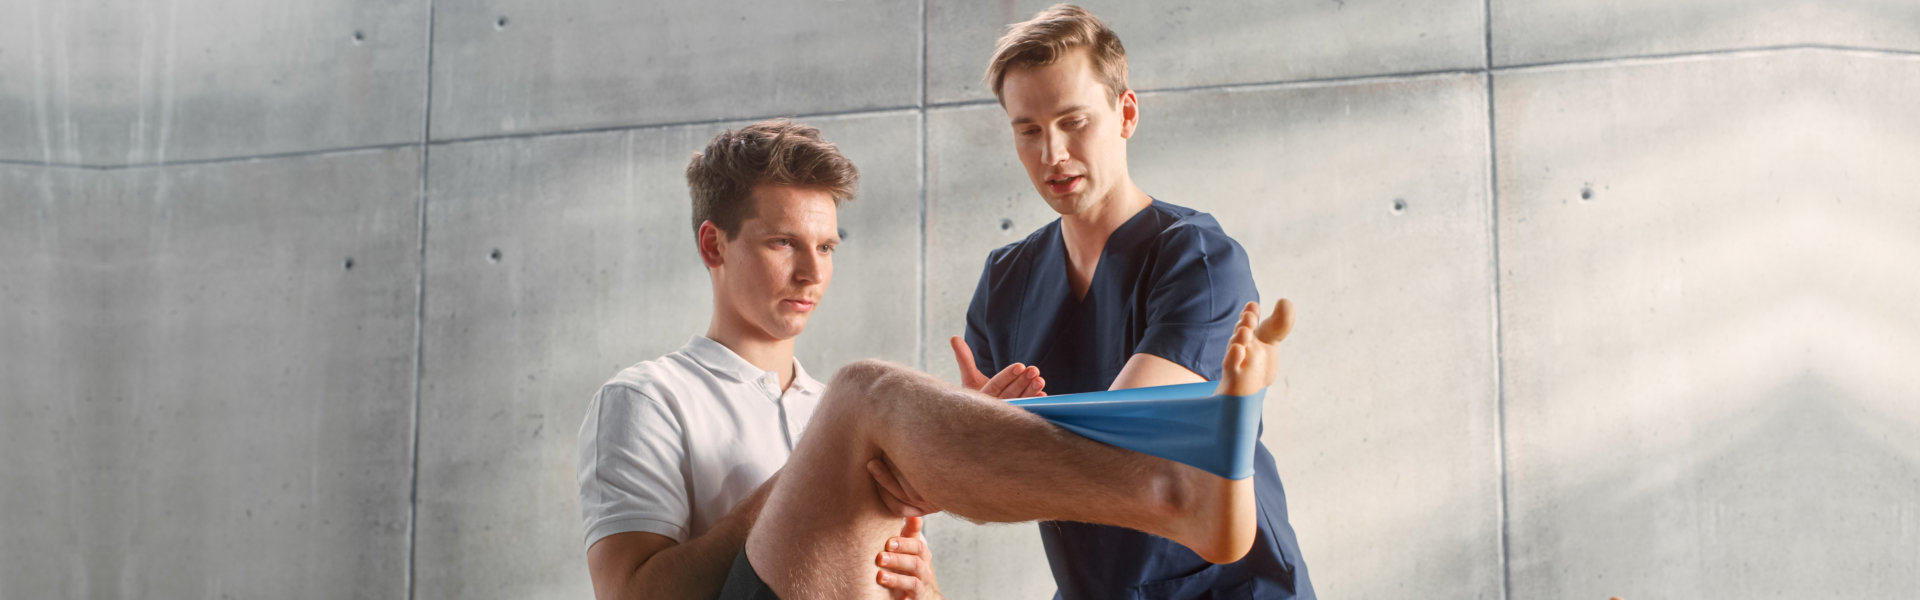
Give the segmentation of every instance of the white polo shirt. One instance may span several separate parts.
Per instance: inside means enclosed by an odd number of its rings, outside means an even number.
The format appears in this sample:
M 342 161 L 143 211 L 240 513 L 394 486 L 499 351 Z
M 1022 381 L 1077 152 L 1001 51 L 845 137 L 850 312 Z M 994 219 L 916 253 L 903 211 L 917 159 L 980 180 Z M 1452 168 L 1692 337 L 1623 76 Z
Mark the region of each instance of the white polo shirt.
M 680 542 L 700 535 L 785 464 L 819 401 L 824 385 L 808 376 L 795 359 L 793 383 L 783 395 L 777 374 L 763 371 L 724 346 L 703 336 L 695 336 L 682 348 L 658 359 L 642 362 L 619 372 L 593 397 L 579 435 L 578 479 L 587 546 L 615 533 L 638 531 L 659 534 Z

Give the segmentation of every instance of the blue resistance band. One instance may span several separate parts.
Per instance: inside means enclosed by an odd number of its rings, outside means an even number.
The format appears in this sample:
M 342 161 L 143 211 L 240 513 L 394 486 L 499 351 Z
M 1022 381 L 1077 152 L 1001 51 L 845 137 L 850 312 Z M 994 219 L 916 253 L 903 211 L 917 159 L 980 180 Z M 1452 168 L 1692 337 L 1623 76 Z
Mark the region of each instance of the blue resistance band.
M 1009 402 L 1077 434 L 1104 443 L 1193 466 L 1228 479 L 1242 479 L 1253 475 L 1253 456 L 1259 433 L 1265 388 L 1249 396 L 1231 396 L 1216 394 L 1217 382 L 1196 383 L 1051 396 L 1013 400 Z

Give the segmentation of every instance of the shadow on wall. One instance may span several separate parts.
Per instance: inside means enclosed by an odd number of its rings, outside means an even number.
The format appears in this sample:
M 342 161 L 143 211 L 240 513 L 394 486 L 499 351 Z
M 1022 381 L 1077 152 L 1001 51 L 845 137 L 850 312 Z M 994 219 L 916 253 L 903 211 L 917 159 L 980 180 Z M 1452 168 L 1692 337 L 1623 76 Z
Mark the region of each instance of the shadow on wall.
M 1911 453 L 1877 434 L 1872 423 L 1883 418 L 1819 374 L 1791 374 L 1744 410 L 1699 426 L 1701 447 L 1692 450 L 1672 444 L 1598 455 L 1582 468 L 1584 482 L 1538 498 L 1515 498 L 1513 571 L 1514 597 L 1575 598 L 1614 594 L 1626 597 L 1822 597 L 1840 590 L 1857 597 L 1897 598 L 1920 586 L 1912 566 L 1920 552 L 1920 520 L 1911 500 L 1920 496 L 1920 468 Z M 1596 554 L 1594 548 L 1636 548 L 1632 553 Z

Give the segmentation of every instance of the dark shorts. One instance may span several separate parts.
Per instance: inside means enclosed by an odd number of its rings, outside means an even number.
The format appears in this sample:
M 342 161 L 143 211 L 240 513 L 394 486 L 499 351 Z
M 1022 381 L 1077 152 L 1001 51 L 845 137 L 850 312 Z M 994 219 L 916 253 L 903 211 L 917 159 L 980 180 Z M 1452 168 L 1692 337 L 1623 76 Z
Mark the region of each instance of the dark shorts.
M 751 565 L 745 550 L 741 549 L 726 577 L 723 587 L 717 600 L 779 600 L 777 594 L 761 580 Z

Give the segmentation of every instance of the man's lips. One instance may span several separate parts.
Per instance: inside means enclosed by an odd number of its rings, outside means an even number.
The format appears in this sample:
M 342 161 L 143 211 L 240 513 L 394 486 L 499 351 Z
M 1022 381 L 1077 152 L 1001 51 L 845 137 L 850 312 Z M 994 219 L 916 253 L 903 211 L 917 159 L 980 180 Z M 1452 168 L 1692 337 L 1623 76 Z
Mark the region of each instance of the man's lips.
M 1077 175 L 1071 175 L 1048 178 L 1047 182 L 1051 191 L 1056 194 L 1061 194 L 1069 192 L 1073 190 L 1083 178 L 1083 176 Z
M 801 311 L 810 311 L 816 306 L 817 301 L 806 300 L 802 299 L 783 299 L 782 304 L 788 308 Z

